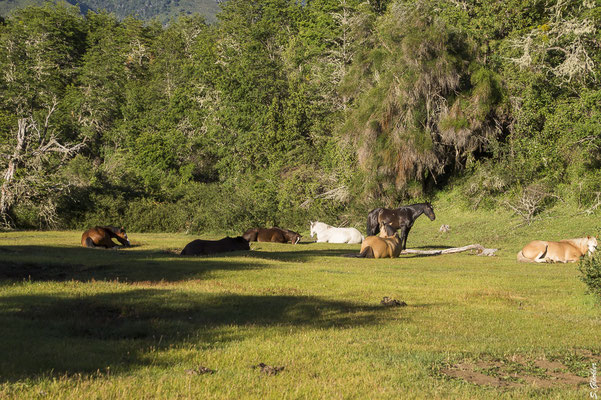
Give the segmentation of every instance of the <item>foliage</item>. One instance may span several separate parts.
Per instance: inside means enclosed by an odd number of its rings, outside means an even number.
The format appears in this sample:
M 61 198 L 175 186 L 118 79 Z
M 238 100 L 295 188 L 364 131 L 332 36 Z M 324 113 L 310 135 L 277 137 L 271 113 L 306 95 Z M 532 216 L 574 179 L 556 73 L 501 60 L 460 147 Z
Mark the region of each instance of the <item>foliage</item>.
M 581 274 L 580 279 L 587 285 L 589 292 L 601 298 L 601 253 L 597 251 L 591 255 L 585 257 L 580 260 L 579 266 L 579 270 Z
M 105 11 L 80 14 L 80 9 L 61 3 L 27 7 L 11 13 L 0 25 L 0 157 L 1 186 L 0 223 L 14 227 L 79 227 L 106 219 L 121 220 L 139 230 L 196 231 L 230 231 L 253 225 L 302 226 L 308 218 L 320 218 L 332 224 L 362 224 L 365 210 L 431 198 L 456 185 L 471 208 L 513 206 L 530 219 L 558 200 L 594 211 L 600 194 L 601 96 L 598 85 L 601 56 L 600 8 L 592 2 L 565 1 L 481 2 L 414 0 L 375 1 L 343 0 L 260 0 L 223 2 L 215 24 L 198 15 L 180 15 L 165 26 L 131 17 L 123 19 Z M 545 198 L 529 209 L 524 202 L 531 187 L 544 188 Z M 169 3 L 169 7 L 185 7 L 184 1 Z

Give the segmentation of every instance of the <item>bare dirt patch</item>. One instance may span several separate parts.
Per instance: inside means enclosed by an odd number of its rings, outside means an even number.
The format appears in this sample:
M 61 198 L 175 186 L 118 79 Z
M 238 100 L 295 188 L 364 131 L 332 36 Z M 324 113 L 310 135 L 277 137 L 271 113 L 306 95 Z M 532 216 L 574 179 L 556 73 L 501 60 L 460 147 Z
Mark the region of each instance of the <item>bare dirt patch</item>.
M 528 386 L 543 388 L 551 388 L 557 386 L 571 386 L 586 385 L 588 380 L 585 376 L 591 363 L 601 360 L 601 355 L 597 355 L 588 350 L 583 350 L 566 356 L 534 358 L 520 355 L 516 355 L 503 359 L 493 359 L 465 360 L 440 369 L 440 373 L 448 377 L 460 379 L 476 385 L 489 386 L 506 389 Z

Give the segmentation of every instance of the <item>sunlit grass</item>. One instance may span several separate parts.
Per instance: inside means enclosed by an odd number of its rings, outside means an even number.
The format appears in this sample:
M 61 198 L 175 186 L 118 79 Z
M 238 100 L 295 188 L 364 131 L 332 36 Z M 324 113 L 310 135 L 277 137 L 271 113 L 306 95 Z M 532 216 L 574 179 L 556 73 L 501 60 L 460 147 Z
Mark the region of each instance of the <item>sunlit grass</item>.
M 134 246 L 128 249 L 100 250 L 79 248 L 80 232 L 13 232 L 0 234 L 0 398 L 313 398 L 522 398 L 526 396 L 553 398 L 585 398 L 588 388 L 559 386 L 545 390 L 532 386 L 503 390 L 445 377 L 438 371 L 442 366 L 480 357 L 567 357 L 582 350 L 600 351 L 601 307 L 580 282 L 576 264 L 517 264 L 514 256 L 524 243 L 535 238 L 558 239 L 596 233 L 596 218 L 557 212 L 526 227 L 502 211 L 471 213 L 440 204 L 435 222 L 420 217 L 409 236 L 408 247 L 452 247 L 476 243 L 500 249 L 497 257 L 478 257 L 467 253 L 429 257 L 403 256 L 398 259 L 367 260 L 342 257 L 359 250 L 359 245 L 309 244 L 307 231 L 303 244 L 293 245 L 253 243 L 251 252 L 240 252 L 211 257 L 180 257 L 176 252 L 197 236 L 170 234 L 130 234 Z M 260 363 L 285 367 L 279 375 L 268 376 L 251 367 Z M 384 295 L 407 302 L 408 307 L 386 308 L 379 304 Z M 190 375 L 185 371 L 202 365 L 217 371 L 212 375 Z M 438 233 L 441 224 L 451 225 L 451 233 Z M 587 365 L 575 364 L 585 376 Z

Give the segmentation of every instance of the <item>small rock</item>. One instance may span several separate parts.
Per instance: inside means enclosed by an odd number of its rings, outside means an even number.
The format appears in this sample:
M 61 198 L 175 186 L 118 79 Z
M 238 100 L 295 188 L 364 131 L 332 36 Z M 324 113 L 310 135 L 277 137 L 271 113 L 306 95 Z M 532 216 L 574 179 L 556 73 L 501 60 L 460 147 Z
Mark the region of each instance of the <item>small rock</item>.
M 385 306 L 392 307 L 407 306 L 407 303 L 403 301 L 395 300 L 397 299 L 392 299 L 386 296 L 381 300 L 380 304 L 381 304 Z
M 259 363 L 258 365 L 253 365 L 252 368 L 254 369 L 259 368 L 261 372 L 262 372 L 270 376 L 272 376 L 276 375 L 283 370 L 284 370 L 284 366 L 280 366 L 276 367 L 267 365 L 263 363 Z
M 210 374 L 214 374 L 216 371 L 208 368 L 204 366 L 198 366 L 198 367 L 191 369 L 187 369 L 186 372 L 189 375 L 195 375 Z
M 442 233 L 446 233 L 450 231 L 450 226 L 445 224 L 444 224 L 439 228 L 439 232 Z

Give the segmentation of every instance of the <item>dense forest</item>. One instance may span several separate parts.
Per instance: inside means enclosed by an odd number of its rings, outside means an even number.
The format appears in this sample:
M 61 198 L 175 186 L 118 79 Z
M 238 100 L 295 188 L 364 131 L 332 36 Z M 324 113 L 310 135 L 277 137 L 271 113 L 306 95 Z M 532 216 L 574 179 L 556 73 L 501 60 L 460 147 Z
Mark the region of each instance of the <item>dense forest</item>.
M 305 227 L 309 217 L 336 224 L 362 224 L 366 212 L 379 205 L 391 206 L 435 198 L 451 191 L 468 207 L 508 207 L 528 221 L 542 209 L 561 202 L 585 210 L 599 205 L 601 189 L 601 32 L 601 4 L 594 0 L 527 0 L 523 1 L 421 0 L 228 0 L 213 24 L 198 15 L 181 16 L 167 25 L 128 18 L 122 20 L 107 12 L 80 14 L 79 9 L 67 4 L 32 6 L 14 12 L 0 20 L 0 222 L 7 228 L 79 228 L 95 224 L 122 224 L 132 231 L 238 231 L 254 225 Z

